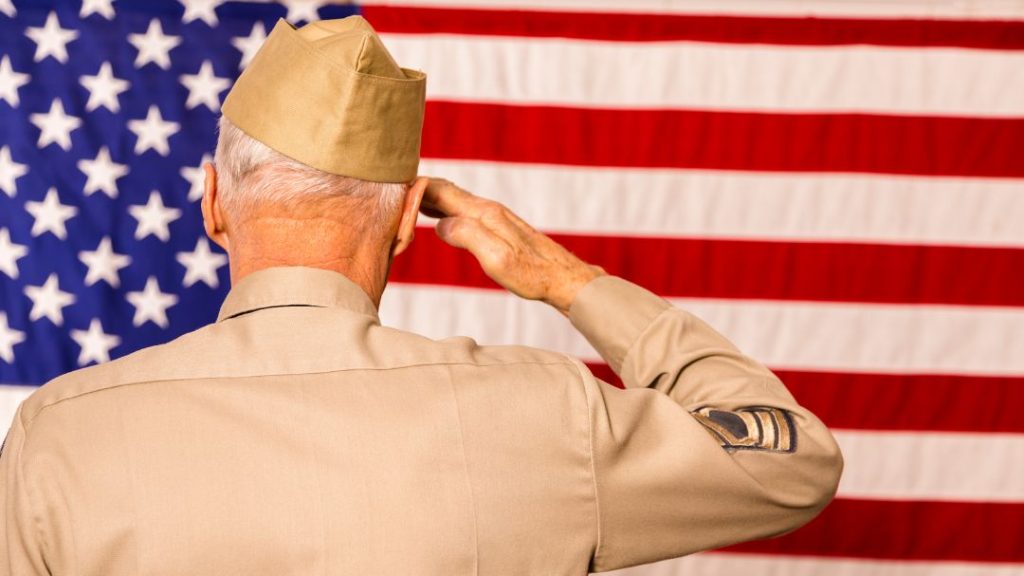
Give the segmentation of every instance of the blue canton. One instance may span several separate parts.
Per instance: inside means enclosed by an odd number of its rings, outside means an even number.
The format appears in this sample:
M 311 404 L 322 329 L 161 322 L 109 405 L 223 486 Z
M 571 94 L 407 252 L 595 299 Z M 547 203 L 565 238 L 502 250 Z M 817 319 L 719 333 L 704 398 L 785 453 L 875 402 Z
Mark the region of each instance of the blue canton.
M 228 2 L 221 0 L 84 0 L 80 1 L 0 0 L 0 383 L 38 385 L 77 367 L 117 358 L 144 347 L 165 342 L 213 321 L 228 289 L 228 269 L 223 251 L 205 239 L 199 205 L 202 189 L 202 164 L 213 156 L 220 101 L 276 20 L 301 13 L 334 19 L 357 12 L 357 7 L 295 1 L 282 3 Z

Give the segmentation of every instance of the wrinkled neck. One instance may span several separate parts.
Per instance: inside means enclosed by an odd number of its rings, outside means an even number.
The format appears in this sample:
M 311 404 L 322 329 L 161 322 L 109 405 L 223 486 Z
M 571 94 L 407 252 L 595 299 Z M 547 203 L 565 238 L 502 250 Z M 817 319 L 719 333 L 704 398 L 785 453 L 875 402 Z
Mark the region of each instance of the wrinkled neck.
M 353 228 L 334 218 L 319 216 L 302 217 L 261 215 L 242 222 L 231 232 L 229 253 L 230 272 L 233 285 L 249 274 L 267 268 L 281 266 L 304 266 L 329 270 L 343 274 L 363 289 L 377 307 L 386 284 L 390 260 L 390 242 L 384 240 L 382 233 Z

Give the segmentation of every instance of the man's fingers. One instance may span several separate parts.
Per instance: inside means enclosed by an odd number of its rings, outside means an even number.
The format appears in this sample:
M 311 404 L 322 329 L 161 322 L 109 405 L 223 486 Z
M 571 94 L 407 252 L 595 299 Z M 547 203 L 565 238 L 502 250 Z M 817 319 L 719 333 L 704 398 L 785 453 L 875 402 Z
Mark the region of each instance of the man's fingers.
M 445 242 L 451 246 L 469 251 L 481 264 L 486 270 L 492 265 L 503 260 L 503 256 L 509 252 L 509 245 L 477 219 L 468 217 L 446 217 L 439 220 L 436 227 L 437 234 Z
M 436 231 L 439 237 L 448 244 L 458 248 L 469 249 L 488 233 L 485 228 L 478 220 L 466 217 L 456 217 L 451 216 L 442 218 L 437 222 Z
M 425 214 L 435 217 L 452 216 L 459 216 L 469 213 L 478 199 L 477 197 L 446 180 L 431 178 L 425 191 L 421 205 Z
M 425 201 L 422 201 L 420 207 L 420 212 L 424 215 L 428 217 L 437 219 L 444 218 L 446 215 L 438 210 L 431 207 L 427 205 Z

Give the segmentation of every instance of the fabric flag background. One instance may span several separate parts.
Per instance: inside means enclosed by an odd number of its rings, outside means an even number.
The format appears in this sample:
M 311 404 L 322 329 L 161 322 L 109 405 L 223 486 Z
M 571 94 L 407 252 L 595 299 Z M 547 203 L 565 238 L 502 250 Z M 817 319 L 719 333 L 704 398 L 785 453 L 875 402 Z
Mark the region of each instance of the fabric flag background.
M 837 500 L 809 526 L 783 537 L 622 571 L 621 575 L 780 575 L 1007 576 L 1024 574 L 1024 7 L 1020 0 L 624 1 L 407 0 L 404 5 L 144 0 L 0 0 L 0 392 L 0 427 L 6 427 L 20 399 L 57 374 L 165 341 L 212 321 L 228 288 L 227 259 L 201 236 L 199 165 L 212 154 L 220 99 L 279 17 L 297 22 L 361 12 L 376 26 L 401 64 L 429 72 L 422 173 L 442 176 L 506 203 L 581 255 L 694 311 L 780 374 L 800 400 L 835 428 L 848 464 Z M 600 376 L 615 377 L 561 316 L 536 303 L 521 302 L 495 288 L 467 255 L 446 247 L 424 228 L 410 253 L 397 261 L 381 312 L 385 323 L 433 336 L 470 335 L 485 343 L 520 343 L 564 351 L 585 359 Z

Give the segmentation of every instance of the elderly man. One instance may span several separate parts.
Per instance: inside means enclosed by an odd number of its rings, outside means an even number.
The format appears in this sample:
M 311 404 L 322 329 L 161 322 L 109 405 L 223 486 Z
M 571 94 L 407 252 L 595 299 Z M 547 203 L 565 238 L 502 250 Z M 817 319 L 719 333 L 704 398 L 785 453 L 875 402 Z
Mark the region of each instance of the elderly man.
M 446 181 L 415 178 L 423 107 L 423 74 L 398 68 L 367 23 L 355 18 L 294 28 L 281 22 L 226 100 L 214 168 L 208 164 L 202 210 L 208 235 L 229 253 L 232 287 L 217 322 L 166 344 L 50 381 L 20 407 L 1 458 L 0 573 L 19 576 L 48 575 L 576 575 L 644 563 L 792 530 L 812 518 L 833 497 L 842 465 L 838 449 L 826 427 L 797 403 L 778 379 L 703 322 L 641 288 L 582 261 L 500 205 L 473 195 Z M 441 218 L 436 231 L 449 244 L 471 251 L 491 278 L 521 297 L 544 301 L 568 316 L 623 379 L 626 391 L 599 381 L 575 358 L 531 348 L 481 346 L 466 337 L 439 341 L 380 326 L 377 313 L 391 261 L 411 244 L 419 211 Z

